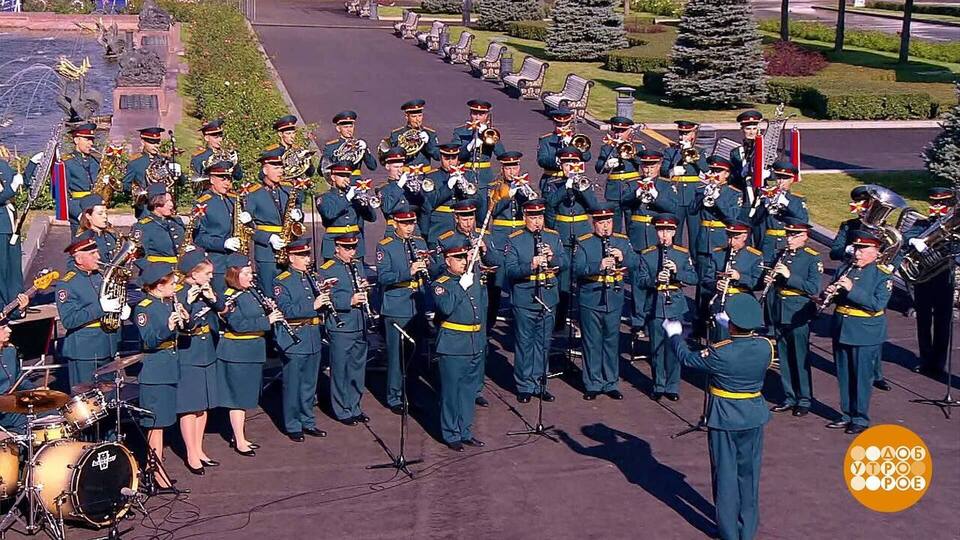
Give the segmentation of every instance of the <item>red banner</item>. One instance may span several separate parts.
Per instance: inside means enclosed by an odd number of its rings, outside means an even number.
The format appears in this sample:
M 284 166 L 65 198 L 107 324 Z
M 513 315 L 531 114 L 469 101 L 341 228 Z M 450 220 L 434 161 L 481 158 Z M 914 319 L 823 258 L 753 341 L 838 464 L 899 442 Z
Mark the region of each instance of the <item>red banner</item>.
M 790 141 L 789 150 L 791 162 L 798 170 L 796 181 L 800 181 L 801 177 L 800 173 L 801 153 L 800 130 L 797 127 L 793 127 L 790 132 Z
M 65 164 L 58 160 L 53 163 L 51 174 L 51 186 L 55 207 L 55 219 L 64 221 L 68 219 L 68 208 L 69 194 L 67 190 Z
M 757 190 L 763 186 L 764 166 L 764 154 L 762 137 L 758 137 L 755 141 L 754 148 L 752 168 L 752 186 Z

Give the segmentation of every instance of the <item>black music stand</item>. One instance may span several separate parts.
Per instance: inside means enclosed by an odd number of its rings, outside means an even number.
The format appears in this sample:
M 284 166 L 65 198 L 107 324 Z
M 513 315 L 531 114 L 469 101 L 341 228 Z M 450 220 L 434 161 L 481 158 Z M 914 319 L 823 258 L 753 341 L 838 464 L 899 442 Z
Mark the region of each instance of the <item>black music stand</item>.
M 410 459 L 405 458 L 405 442 L 409 411 L 409 404 L 407 390 L 406 349 L 403 344 L 404 340 L 408 341 L 412 347 L 416 348 L 416 342 L 406 334 L 399 325 L 393 323 L 399 334 L 400 339 L 401 401 L 402 410 L 401 414 L 399 446 L 399 452 L 395 455 L 386 444 L 377 437 L 391 461 L 367 466 L 366 470 L 383 469 L 394 469 L 405 474 L 410 478 L 414 478 L 414 473 L 409 470 L 408 466 L 424 462 L 422 458 Z
M 540 378 L 541 385 L 539 399 L 537 421 L 536 426 L 531 426 L 521 415 L 521 420 L 527 425 L 527 429 L 507 432 L 507 436 L 530 435 L 534 435 L 541 436 L 554 442 L 559 444 L 559 439 L 550 432 L 554 431 L 555 425 L 544 426 L 543 421 L 543 395 L 546 390 L 548 375 L 549 351 L 544 351 L 543 369 Z M 541 314 L 545 314 L 553 311 L 535 295 L 534 299 L 541 305 L 542 309 Z M 545 318 L 541 317 L 541 323 L 542 331 L 545 336 L 547 331 L 552 332 L 552 328 L 548 330 L 546 327 Z
M 952 385 L 953 379 L 952 366 L 954 354 L 953 348 L 954 338 L 954 328 L 956 325 L 953 320 L 953 308 L 952 304 L 949 312 L 950 322 L 950 328 L 948 341 L 947 360 L 945 383 L 946 388 L 944 397 L 939 399 L 932 399 L 926 398 L 909 400 L 910 402 L 919 404 L 932 405 L 938 407 L 947 419 L 951 419 L 951 408 L 960 406 L 960 400 L 957 400 L 952 397 Z M 955 253 L 948 256 L 948 270 L 950 278 L 951 304 L 957 289 L 956 276 L 956 257 L 959 255 Z

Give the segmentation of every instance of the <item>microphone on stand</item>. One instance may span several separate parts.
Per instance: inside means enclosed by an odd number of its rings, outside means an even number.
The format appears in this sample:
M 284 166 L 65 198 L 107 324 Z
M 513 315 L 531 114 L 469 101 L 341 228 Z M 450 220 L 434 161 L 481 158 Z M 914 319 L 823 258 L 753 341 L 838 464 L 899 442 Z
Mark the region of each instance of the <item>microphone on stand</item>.
M 405 332 L 401 326 L 394 322 L 392 324 L 394 328 L 398 331 L 401 336 L 414 346 L 416 342 L 410 335 Z

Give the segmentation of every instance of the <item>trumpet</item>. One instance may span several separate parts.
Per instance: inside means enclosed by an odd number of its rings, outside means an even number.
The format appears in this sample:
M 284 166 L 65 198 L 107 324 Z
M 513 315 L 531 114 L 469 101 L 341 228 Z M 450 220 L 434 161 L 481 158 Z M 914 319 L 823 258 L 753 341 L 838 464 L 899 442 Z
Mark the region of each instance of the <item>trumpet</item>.
M 585 153 L 589 151 L 592 145 L 591 139 L 587 135 L 580 133 L 578 133 L 572 136 L 570 144 L 574 147 L 578 149 L 581 153 Z
M 451 172 L 450 176 L 456 178 L 455 185 L 454 183 L 455 188 L 465 195 L 470 196 L 476 195 L 477 187 L 475 183 L 471 182 L 467 179 L 463 168 L 458 168 Z
M 382 203 L 382 200 L 372 187 L 373 179 L 358 180 L 356 187 L 357 192 L 355 198 L 361 205 L 376 209 L 380 207 Z
M 772 187 L 770 188 L 762 188 L 762 194 L 761 198 L 765 207 L 770 214 L 774 215 L 778 215 L 785 209 L 786 204 L 779 200 L 782 193 L 779 187 Z
M 533 199 L 538 197 L 536 192 L 529 183 L 529 173 L 524 173 L 510 177 L 510 187 L 516 190 L 528 199 Z
M 418 193 L 422 191 L 429 192 L 433 191 L 435 188 L 433 181 L 425 177 L 422 171 L 424 167 L 421 165 L 417 165 L 413 166 L 408 166 L 409 170 L 405 173 L 408 175 L 408 179 L 404 187 L 411 192 Z
M 569 177 L 573 182 L 573 187 L 577 190 L 582 192 L 592 188 L 596 188 L 597 186 L 586 175 L 578 173 L 574 173 Z
M 703 187 L 703 195 L 704 193 L 703 205 L 707 207 L 714 207 L 721 191 L 719 184 L 708 180 Z
M 642 204 L 651 204 L 656 198 L 654 194 L 655 186 L 655 182 L 651 179 L 643 179 L 638 182 L 639 197 Z
M 499 141 L 501 137 L 499 130 L 491 126 L 484 130 L 480 135 L 480 137 L 484 145 L 488 146 L 492 146 L 496 145 Z

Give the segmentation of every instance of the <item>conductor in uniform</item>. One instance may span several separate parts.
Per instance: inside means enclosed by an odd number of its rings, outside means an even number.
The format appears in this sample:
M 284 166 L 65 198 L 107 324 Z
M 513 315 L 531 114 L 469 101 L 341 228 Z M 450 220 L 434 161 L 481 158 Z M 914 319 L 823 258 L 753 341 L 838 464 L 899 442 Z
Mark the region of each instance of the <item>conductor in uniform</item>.
M 853 236 L 854 251 L 851 261 L 838 268 L 836 281 L 827 287 L 825 294 L 836 294 L 837 305 L 831 320 L 832 347 L 840 390 L 841 419 L 827 425 L 828 429 L 844 429 L 849 434 L 858 434 L 866 430 L 870 423 L 869 404 L 874 376 L 875 364 L 881 361 L 880 355 L 887 336 L 887 323 L 885 310 L 891 295 L 893 284 L 891 267 L 877 263 L 882 240 L 870 232 L 861 229 Z
M 709 377 L 709 398 L 706 414 L 713 494 L 719 537 L 724 540 L 750 540 L 756 536 L 759 520 L 759 489 L 764 425 L 769 421 L 769 414 L 761 391 L 766 372 L 773 359 L 773 346 L 768 339 L 753 333 L 763 325 L 763 318 L 759 303 L 749 294 L 738 294 L 728 300 L 725 312 L 729 321 L 730 339 L 714 344 L 699 352 L 690 351 L 681 335 L 682 323 L 677 320 L 665 320 L 663 326 L 675 355 L 684 366 L 706 372 Z

